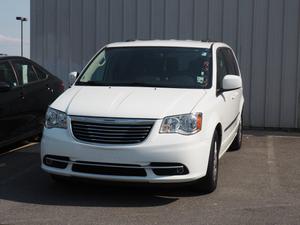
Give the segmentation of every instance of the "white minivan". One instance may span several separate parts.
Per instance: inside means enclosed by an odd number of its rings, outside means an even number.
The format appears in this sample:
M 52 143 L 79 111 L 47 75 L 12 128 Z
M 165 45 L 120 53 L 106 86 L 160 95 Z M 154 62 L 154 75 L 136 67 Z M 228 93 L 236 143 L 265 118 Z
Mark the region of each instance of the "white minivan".
M 155 40 L 151 41 L 132 41 L 109 44 L 100 50 L 92 59 L 80 74 L 71 73 L 69 78 L 74 80 L 74 85 L 51 104 L 47 112 L 41 147 L 42 169 L 49 173 L 56 179 L 71 177 L 130 182 L 169 183 L 192 183 L 196 190 L 209 193 L 216 189 L 218 174 L 218 161 L 228 149 L 236 150 L 241 147 L 242 135 L 242 111 L 244 102 L 241 75 L 236 58 L 231 48 L 223 43 L 194 41 Z

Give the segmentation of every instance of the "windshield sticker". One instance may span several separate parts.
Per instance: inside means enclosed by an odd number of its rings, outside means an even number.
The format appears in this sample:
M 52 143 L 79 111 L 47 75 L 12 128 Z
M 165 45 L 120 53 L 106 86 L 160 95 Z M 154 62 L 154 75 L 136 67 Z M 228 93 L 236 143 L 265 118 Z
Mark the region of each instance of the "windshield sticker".
M 200 55 L 206 57 L 207 56 L 207 52 L 204 52 Z
M 203 69 L 206 71 L 210 70 L 209 69 L 209 61 L 205 61 L 203 64 Z
M 203 84 L 204 82 L 204 77 L 202 76 L 197 76 L 197 83 Z

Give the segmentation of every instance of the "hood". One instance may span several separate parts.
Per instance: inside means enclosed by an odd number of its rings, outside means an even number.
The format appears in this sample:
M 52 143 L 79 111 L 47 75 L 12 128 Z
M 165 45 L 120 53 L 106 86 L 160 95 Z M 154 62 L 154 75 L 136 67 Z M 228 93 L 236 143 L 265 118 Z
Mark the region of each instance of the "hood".
M 69 115 L 85 116 L 106 117 L 137 118 L 152 118 L 156 119 L 171 115 L 177 115 L 191 112 L 196 105 L 205 94 L 206 90 L 196 89 L 186 89 L 164 88 L 136 87 L 97 87 L 93 86 L 89 87 L 85 86 L 73 86 L 55 101 L 52 107 L 65 112 Z

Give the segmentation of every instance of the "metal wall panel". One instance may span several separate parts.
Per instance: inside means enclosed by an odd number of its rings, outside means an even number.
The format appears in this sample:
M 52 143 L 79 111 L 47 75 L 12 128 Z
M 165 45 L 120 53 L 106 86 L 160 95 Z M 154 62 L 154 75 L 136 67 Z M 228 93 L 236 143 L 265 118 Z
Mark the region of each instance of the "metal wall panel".
M 239 1 L 237 0 L 226 0 L 226 4 L 224 4 L 223 9 L 222 37 L 223 41 L 231 46 L 236 53 L 237 51 L 237 36 L 239 32 L 238 31 L 238 16 L 239 10 L 238 12 Z
M 149 39 L 151 32 L 151 2 L 148 0 L 137 0 L 137 37 L 140 39 Z
M 180 0 L 179 3 L 179 39 L 193 39 L 194 29 L 194 1 L 192 0 Z
M 209 10 L 209 0 L 196 0 L 194 4 L 194 35 L 193 39 L 198 40 L 208 40 L 208 32 L 209 26 L 208 22 L 209 20 L 208 13 L 207 13 Z
M 71 0 L 70 3 L 70 44 L 71 44 L 70 48 L 71 52 L 69 61 L 70 65 L 70 69 L 75 71 L 79 71 L 82 69 L 83 65 L 83 37 L 82 39 L 83 33 L 82 29 L 83 25 L 83 9 L 82 11 L 83 5 L 83 1 L 81 0 Z M 48 0 L 44 0 L 45 2 Z
M 110 25 L 109 34 L 109 41 L 111 42 L 115 42 L 119 41 L 124 40 L 124 26 L 123 21 L 124 21 L 123 0 L 110 0 L 109 3 L 109 22 L 110 20 L 109 27 Z
M 35 3 L 36 4 L 32 4 L 30 5 L 31 17 L 32 21 L 30 21 L 32 28 L 30 32 L 34 35 L 33 36 L 31 39 L 32 42 L 35 43 L 37 42 L 37 34 L 36 36 L 37 28 L 37 22 L 38 22 L 36 18 L 37 18 L 38 9 L 38 5 Z M 32 52 L 31 55 L 37 55 L 37 53 L 36 52 Z M 35 49 L 36 51 L 36 48 Z
M 298 52 L 297 45 L 299 49 L 298 40 L 298 36 L 296 32 L 299 34 L 299 1 L 295 0 L 291 0 L 289 1 L 285 1 L 284 10 L 284 24 L 283 41 L 282 64 L 283 62 L 281 85 L 282 85 L 281 94 L 281 102 L 280 125 L 282 127 L 287 127 L 291 124 L 296 124 L 295 117 L 296 119 L 296 112 L 295 107 L 297 103 L 297 76 L 294 75 L 300 72 L 297 69 L 297 64 Z
M 265 106 L 265 101 L 266 81 L 265 83 L 266 75 L 266 57 L 268 34 L 267 30 L 268 24 L 268 1 L 254 0 L 253 30 L 252 47 L 252 61 L 251 68 L 252 66 L 251 83 L 251 88 L 256 91 L 251 91 L 250 100 L 250 117 L 252 125 L 260 127 L 264 126 L 265 116 L 264 112 Z
M 236 52 L 239 59 L 239 63 L 243 78 L 243 89 L 245 100 L 247 99 L 244 104 L 244 121 L 247 125 L 251 125 L 250 98 L 252 90 L 251 86 L 252 70 L 252 47 L 253 25 L 254 5 L 253 1 L 240 1 L 239 6 L 239 14 L 238 23 L 239 21 L 238 29 L 239 33 L 238 34 L 238 44 L 239 48 L 238 52 Z
M 82 42 L 83 52 L 83 56 L 82 54 L 83 59 L 83 63 L 87 62 L 95 53 L 96 49 L 96 20 L 96 0 L 91 0 L 87 1 L 83 1 L 83 19 L 82 24 L 83 22 L 82 32 L 83 44 Z
M 150 11 L 151 9 L 150 19 L 151 17 L 150 22 L 151 26 L 150 27 L 151 31 L 150 36 L 149 38 L 154 39 L 164 39 L 165 20 L 165 1 L 159 0 L 152 0 L 150 5 L 151 5 Z
M 265 103 L 266 101 L 265 110 L 265 123 L 267 127 L 280 127 L 280 99 L 281 93 L 280 89 L 281 85 L 282 65 L 282 57 L 281 53 L 283 48 L 284 18 L 284 13 L 282 9 L 284 8 L 284 0 L 274 0 L 270 2 L 269 9 L 269 16 L 268 37 L 269 35 L 267 46 L 267 60 L 266 67 L 267 65 L 266 80 L 266 88 Z
M 109 0 L 103 0 L 101 1 L 96 1 L 96 25 L 95 29 L 96 35 L 96 50 L 95 52 L 107 43 L 108 43 L 109 39 Z
M 56 30 L 57 26 L 56 22 L 57 18 L 56 1 L 46 1 L 45 0 L 43 10 L 44 8 L 44 18 L 43 23 L 44 21 L 44 29 L 48 28 L 46 29 L 48 30 L 44 30 L 44 63 L 47 63 L 47 68 L 55 73 L 57 72 L 56 68 L 57 64 L 56 55 L 57 45 L 56 45 L 58 42 L 56 38 L 57 32 Z
M 223 11 L 224 1 L 226 0 L 209 0 L 208 3 L 208 16 L 207 14 L 208 20 L 208 39 L 210 40 L 217 41 L 222 40 L 223 26 Z
M 179 9 L 179 1 L 181 0 L 166 0 L 166 3 L 165 8 L 166 6 L 165 13 L 165 38 L 168 39 L 178 39 L 179 34 L 178 30 L 179 26 L 179 19 L 178 15 Z
M 80 71 L 87 62 L 101 47 L 110 42 L 132 39 L 184 39 L 224 41 L 234 49 L 238 57 L 243 77 L 245 102 L 244 115 L 245 125 L 255 127 L 265 127 L 300 128 L 300 27 L 300 0 L 250 0 L 244 1 L 232 0 L 76 0 L 31 0 L 31 58 L 41 64 L 64 80 L 67 85 L 68 71 Z
M 127 40 L 133 40 L 137 38 L 137 23 L 137 6 L 136 1 L 138 0 L 128 0 L 124 1 L 124 16 L 123 21 L 124 39 Z
M 61 40 L 56 44 L 57 50 L 57 54 L 56 63 L 57 65 L 56 70 L 56 74 L 61 74 L 61 79 L 63 79 L 66 85 L 68 83 L 68 79 L 66 75 L 67 74 L 69 73 L 70 67 L 70 63 L 69 62 L 71 53 L 70 32 L 70 7 L 69 2 L 71 1 L 58 1 L 57 4 L 57 30 L 56 37 L 57 35 L 57 40 Z

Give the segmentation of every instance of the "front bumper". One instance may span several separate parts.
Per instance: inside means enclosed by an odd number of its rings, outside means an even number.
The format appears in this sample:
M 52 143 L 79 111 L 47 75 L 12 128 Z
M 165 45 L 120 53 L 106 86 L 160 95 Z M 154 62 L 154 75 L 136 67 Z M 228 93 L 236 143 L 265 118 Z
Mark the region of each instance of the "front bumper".
M 49 173 L 59 175 L 104 180 L 132 182 L 169 183 L 174 183 L 189 182 L 200 178 L 206 175 L 211 142 L 211 138 L 202 131 L 193 135 L 188 136 L 177 134 L 159 134 L 160 119 L 154 125 L 147 139 L 141 143 L 137 144 L 120 145 L 85 143 L 75 139 L 72 134 L 70 124 L 68 129 L 44 129 L 41 145 L 41 151 L 42 169 Z M 86 170 L 84 172 L 74 169 L 75 164 L 95 165 L 100 168 L 105 164 L 105 167 L 113 167 L 121 165 L 120 169 L 126 170 L 128 166 L 142 168 L 145 172 L 145 176 L 128 175 L 124 174 L 120 175 L 95 174 Z M 155 170 L 161 165 L 181 168 L 183 165 L 189 172 L 179 175 L 156 175 Z M 58 168 L 46 165 L 43 157 L 48 155 L 62 157 L 66 157 L 66 168 Z

